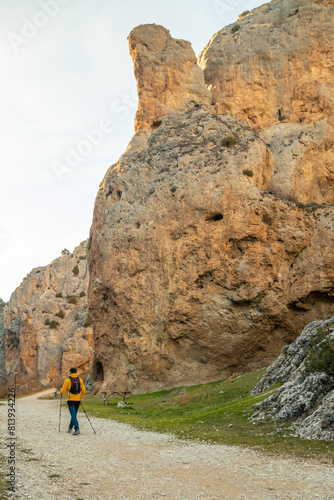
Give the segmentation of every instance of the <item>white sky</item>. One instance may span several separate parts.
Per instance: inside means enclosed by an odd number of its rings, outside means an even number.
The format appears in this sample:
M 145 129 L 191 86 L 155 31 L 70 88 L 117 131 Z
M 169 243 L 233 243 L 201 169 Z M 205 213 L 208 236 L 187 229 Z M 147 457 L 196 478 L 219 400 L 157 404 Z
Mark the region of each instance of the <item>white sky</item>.
M 0 0 L 0 61 L 1 65 L 0 88 L 0 169 L 0 297 L 7 301 L 14 290 L 33 268 L 46 265 L 61 255 L 61 250 L 65 247 L 71 250 L 89 236 L 96 193 L 108 167 L 115 162 L 124 151 L 134 132 L 133 122 L 137 104 L 136 87 L 131 59 L 128 52 L 127 36 L 134 27 L 146 23 L 160 24 L 169 29 L 173 37 L 189 40 L 197 55 L 219 29 L 237 20 L 239 14 L 262 4 L 260 0 L 122 0 Z M 102 122 L 105 131 L 88 136 L 91 131 L 101 127 Z

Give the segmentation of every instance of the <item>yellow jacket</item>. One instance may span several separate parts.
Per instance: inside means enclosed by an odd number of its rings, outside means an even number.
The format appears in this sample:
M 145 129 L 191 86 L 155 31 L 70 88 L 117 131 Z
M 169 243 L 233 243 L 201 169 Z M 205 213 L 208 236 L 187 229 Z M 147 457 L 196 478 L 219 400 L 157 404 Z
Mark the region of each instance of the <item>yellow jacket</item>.
M 71 373 L 69 378 L 66 378 L 64 382 L 63 386 L 60 393 L 65 394 L 67 390 L 68 391 L 67 398 L 68 401 L 80 401 L 83 397 L 86 391 L 84 384 L 81 378 L 80 379 L 80 384 L 81 392 L 78 394 L 73 394 L 69 392 L 71 388 L 71 382 L 70 377 L 74 378 L 78 377 L 78 373 Z

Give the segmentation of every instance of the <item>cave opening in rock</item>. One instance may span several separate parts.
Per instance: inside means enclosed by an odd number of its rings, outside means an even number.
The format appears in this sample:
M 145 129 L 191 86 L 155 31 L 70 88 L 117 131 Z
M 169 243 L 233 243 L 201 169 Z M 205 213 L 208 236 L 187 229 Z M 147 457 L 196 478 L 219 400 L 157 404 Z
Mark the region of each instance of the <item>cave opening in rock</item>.
M 102 363 L 98 360 L 97 359 L 94 363 L 93 368 L 93 378 L 94 382 L 103 382 L 104 378 L 104 372 Z

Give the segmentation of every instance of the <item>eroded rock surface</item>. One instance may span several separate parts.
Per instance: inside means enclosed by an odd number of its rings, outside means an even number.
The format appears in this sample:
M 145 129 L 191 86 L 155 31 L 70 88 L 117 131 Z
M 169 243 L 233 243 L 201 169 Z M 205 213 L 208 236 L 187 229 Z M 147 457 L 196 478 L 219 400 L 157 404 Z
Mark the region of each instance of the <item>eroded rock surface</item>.
M 135 130 L 137 131 L 142 128 L 152 130 L 158 126 L 162 117 L 172 112 L 185 112 L 191 109 L 196 105 L 211 105 L 212 97 L 205 85 L 203 73 L 198 65 L 195 54 L 189 42 L 172 38 L 169 31 L 162 26 L 151 24 L 138 26 L 130 33 L 129 40 L 130 54 L 134 63 L 134 70 L 138 87 L 138 109 L 135 121 Z
M 17 387 L 24 392 L 58 383 L 72 365 L 78 367 L 81 373 L 89 370 L 92 359 L 92 327 L 89 320 L 87 299 L 88 273 L 86 253 L 87 240 L 74 250 L 73 254 L 64 255 L 47 266 L 33 269 L 13 293 L 4 311 L 5 376 L 8 382 L 13 382 L 15 370 L 17 373 Z
M 251 370 L 267 364 L 277 355 L 283 344 L 293 340 L 304 325 L 315 317 L 327 317 L 333 310 L 333 257 L 331 253 L 334 237 L 334 213 L 329 209 L 320 207 L 315 210 L 282 201 L 267 193 L 272 166 L 271 152 L 247 124 L 233 117 L 195 110 L 163 118 L 161 126 L 151 134 L 139 132 L 122 158 L 108 171 L 100 187 L 96 202 L 90 244 L 90 307 L 94 321 L 96 366 L 94 379 L 104 381 L 104 387 L 121 387 L 141 391 L 214 380 L 238 370 Z
M 90 269 L 89 303 L 93 315 L 95 343 L 94 381 L 101 390 L 128 390 L 139 392 L 218 379 L 235 371 L 251 370 L 270 364 L 284 344 L 293 341 L 307 323 L 332 316 L 334 309 L 334 271 L 332 250 L 334 241 L 332 134 L 332 61 L 329 55 L 332 45 L 331 11 L 328 2 L 281 0 L 264 5 L 242 21 L 233 34 L 230 27 L 215 35 L 199 60 L 215 102 L 214 107 L 189 43 L 171 39 L 168 31 L 159 26 L 140 26 L 130 34 L 129 41 L 138 85 L 139 107 L 136 119 L 136 134 L 121 159 L 108 170 L 97 195 L 91 232 L 89 257 Z M 221 113 L 231 112 L 246 121 Z
M 237 22 L 224 28 L 214 35 L 199 57 L 199 63 L 204 71 L 205 81 L 212 93 L 216 111 L 220 113 L 230 113 L 249 122 L 261 132 L 261 136 L 272 150 L 274 161 L 270 191 L 279 197 L 300 202 L 334 203 L 334 66 L 333 62 L 334 42 L 334 17 L 333 2 L 313 0 L 274 0 L 269 3 L 254 9 Z
M 334 375 L 333 366 L 324 362 L 323 371 L 317 371 L 310 361 L 315 352 L 318 353 L 316 359 L 323 358 L 324 345 L 334 345 L 334 316 L 332 318 L 323 322 L 319 321 L 313 322 L 305 328 L 300 336 L 289 346 L 285 346 L 281 354 L 277 359 L 268 369 L 266 373 L 254 389 L 253 393 L 259 393 L 267 389 L 272 385 L 281 382 L 285 382 L 275 393 L 265 400 L 255 405 L 257 413 L 253 415 L 254 419 L 259 420 L 268 416 L 276 420 L 295 421 L 296 435 L 307 439 L 334 439 L 334 418 L 333 414 L 334 392 Z
M 333 59 L 334 43 L 333 2 L 329 0 L 274 0 L 253 10 L 240 20 L 224 28 L 214 35 L 199 57 L 199 63 L 204 71 L 205 80 L 212 93 L 217 112 L 234 114 L 258 127 L 263 128 L 280 120 L 296 123 L 314 123 L 323 119 L 334 125 L 334 108 Z

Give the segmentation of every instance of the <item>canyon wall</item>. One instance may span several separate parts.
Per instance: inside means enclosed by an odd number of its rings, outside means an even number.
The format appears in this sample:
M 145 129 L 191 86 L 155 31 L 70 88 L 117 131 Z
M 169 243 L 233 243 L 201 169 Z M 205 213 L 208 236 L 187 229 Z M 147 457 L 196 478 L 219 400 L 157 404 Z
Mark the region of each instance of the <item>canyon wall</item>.
M 268 365 L 279 353 L 284 344 L 292 342 L 310 320 L 330 318 L 334 311 L 334 225 L 330 104 L 323 100 L 323 112 L 307 119 L 307 110 L 297 119 L 297 107 L 288 119 L 276 116 L 277 105 L 267 109 L 268 94 L 276 78 L 290 93 L 295 81 L 272 70 L 269 77 L 262 78 L 261 108 L 253 120 L 248 113 L 241 113 L 229 103 L 248 92 L 240 79 L 255 79 L 254 70 L 272 60 L 272 40 L 264 35 L 270 28 L 264 25 L 258 56 L 246 57 L 253 48 L 249 38 L 244 38 L 245 61 L 224 60 L 225 46 L 214 37 L 199 59 L 206 79 L 199 77 L 200 66 L 193 67 L 194 55 L 186 41 L 172 40 L 164 27 L 147 25 L 134 29 L 129 39 L 138 84 L 139 108 L 136 118 L 136 133 L 121 159 L 108 170 L 97 195 L 89 244 L 89 306 L 93 317 L 95 355 L 93 375 L 97 390 L 127 390 L 139 392 L 216 380 L 232 373 L 251 370 Z M 328 18 L 334 14 L 327 3 L 282 0 L 256 9 L 250 18 L 255 34 L 259 16 L 265 18 L 272 11 L 276 12 L 274 30 L 283 30 L 291 8 L 298 9 L 301 26 L 307 21 L 310 32 L 318 33 L 323 48 L 330 50 L 332 41 Z M 209 75 L 222 79 L 232 64 L 240 64 L 239 91 L 215 90 Z M 277 67 L 285 67 L 287 47 L 283 44 L 275 54 Z M 322 73 L 321 88 L 330 91 L 329 67 Z M 313 18 L 305 8 L 311 6 L 320 15 L 313 22 L 325 22 L 312 31 Z M 231 54 L 238 49 L 238 40 L 231 36 Z M 176 65 L 169 69 L 172 57 L 168 50 L 175 50 Z M 296 31 L 295 44 L 303 43 L 304 37 Z M 303 50 L 300 63 L 307 52 L 313 53 L 308 43 Z M 319 33 L 327 27 L 328 31 L 321 37 Z M 313 80 L 310 70 L 306 81 Z M 258 109 L 256 100 L 249 100 Z M 155 42 L 151 48 L 152 31 Z
M 334 18 L 332 1 L 304 0 L 276 0 L 243 14 L 238 21 L 224 28 L 214 35 L 199 57 L 199 64 L 203 70 L 206 84 L 211 91 L 216 113 L 230 113 L 252 124 L 273 152 L 274 162 L 269 190 L 278 197 L 301 202 L 334 203 Z
M 61 379 L 66 376 L 71 366 L 76 366 L 83 375 L 89 371 L 93 355 L 92 344 L 93 331 L 87 305 L 88 271 L 86 250 L 87 240 L 70 253 L 66 253 L 47 266 L 33 269 L 13 293 L 3 312 L 2 353 L 2 369 L 4 376 L 1 389 L 4 390 L 5 385 L 13 383 L 15 370 L 17 374 L 17 385 L 20 392 L 25 392 L 59 384 Z

